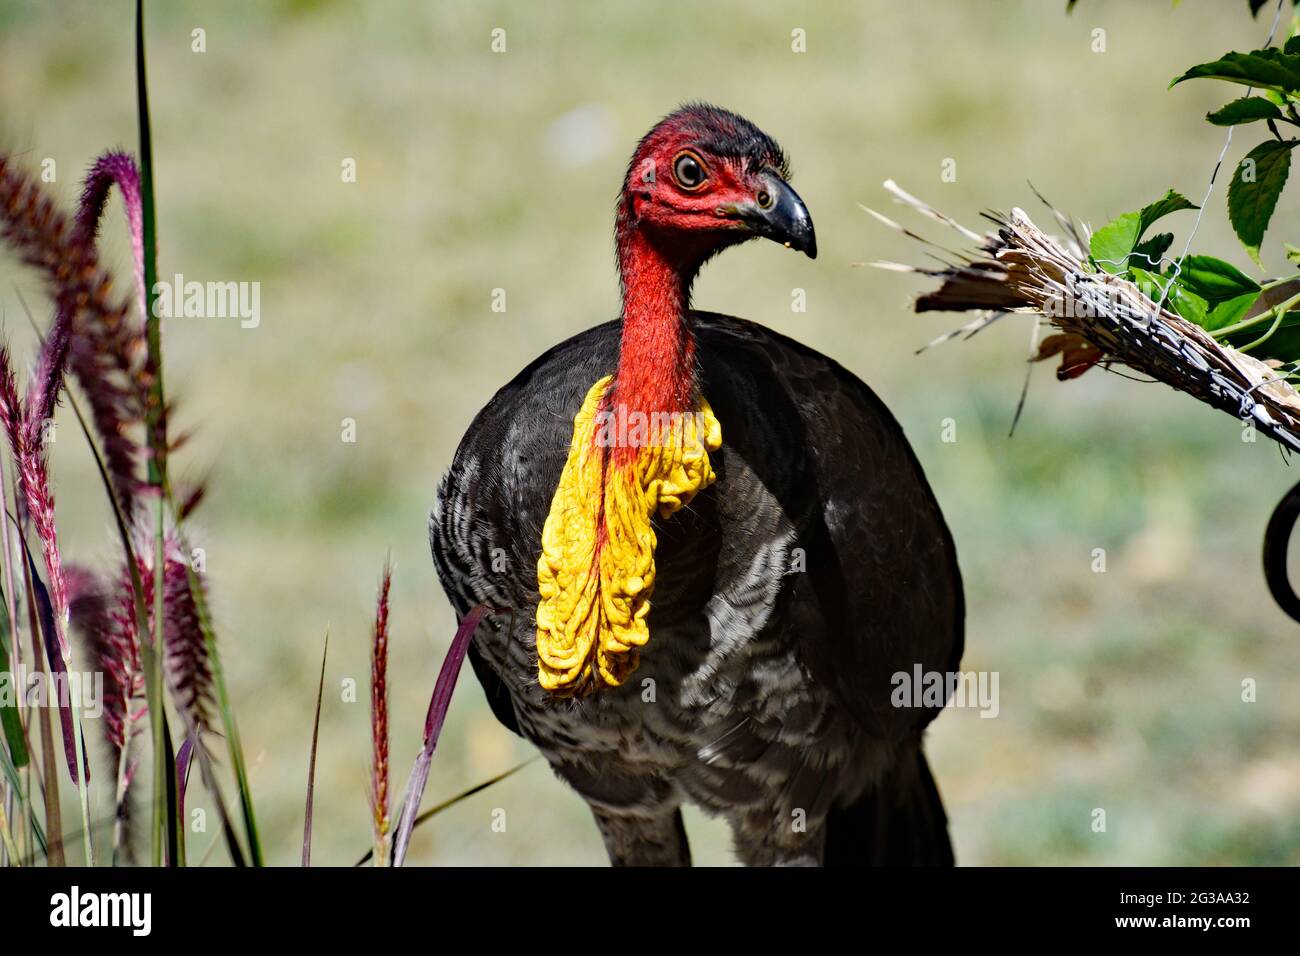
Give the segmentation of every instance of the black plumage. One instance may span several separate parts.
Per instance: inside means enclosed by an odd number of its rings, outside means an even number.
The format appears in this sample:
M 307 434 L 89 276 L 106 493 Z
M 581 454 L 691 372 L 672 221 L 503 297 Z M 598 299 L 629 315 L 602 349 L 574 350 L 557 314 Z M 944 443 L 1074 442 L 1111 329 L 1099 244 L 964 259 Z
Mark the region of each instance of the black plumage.
M 850 860 L 886 859 L 904 832 L 926 852 L 903 852 L 909 861 L 942 863 L 950 859 L 942 807 L 920 750 L 920 734 L 935 710 L 890 706 L 891 676 L 918 663 L 927 671 L 955 671 L 962 653 L 964 603 L 952 540 L 918 462 L 891 413 L 866 385 L 834 361 L 775 332 L 732 317 L 694 313 L 701 385 L 725 429 L 724 447 L 714 456 L 720 479 L 684 513 L 657 524 L 659 576 L 641 668 L 627 685 L 579 701 L 551 698 L 537 685 L 532 615 L 537 601 L 535 566 L 551 493 L 559 479 L 578 406 L 591 383 L 615 368 L 620 324 L 601 325 L 552 348 L 502 389 L 474 420 L 442 484 L 430 528 L 437 573 L 459 615 L 480 601 L 516 608 L 513 634 L 502 617 L 481 632 L 469 654 L 495 714 L 505 725 L 535 741 L 578 791 L 633 818 L 674 812 L 683 797 L 732 816 L 728 785 L 714 780 L 718 757 L 701 749 L 723 747 L 729 770 L 770 784 L 770 795 L 741 784 L 734 788 L 782 825 L 799 807 L 858 808 L 860 813 L 829 813 L 827 853 L 834 847 L 837 825 L 844 828 Z M 716 630 L 734 634 L 738 647 L 725 661 L 711 659 Z M 667 733 L 641 719 L 650 710 L 673 712 Z M 798 730 L 783 735 L 782 708 L 801 714 Z M 605 739 L 588 746 L 581 735 L 584 725 L 600 726 Z M 645 678 L 656 679 L 656 702 L 641 702 Z M 641 744 L 608 740 L 611 733 L 657 738 Z M 765 686 L 764 666 L 783 667 L 789 672 Z M 791 571 L 795 548 L 804 548 L 803 572 Z M 759 854 L 756 861 L 771 862 L 781 854 Z
M 591 806 L 612 862 L 680 865 L 690 858 L 678 807 L 691 801 L 730 820 L 739 859 L 750 864 L 952 862 L 944 810 L 921 748 L 921 735 L 938 707 L 896 706 L 894 676 L 955 672 L 962 654 L 964 602 L 953 542 L 921 468 L 893 415 L 866 385 L 831 359 L 757 324 L 689 308 L 689 287 L 702 263 L 720 250 L 758 235 L 815 256 L 816 242 L 807 208 L 788 183 L 785 154 L 752 123 L 726 111 L 696 104 L 668 116 L 640 141 L 628 169 L 615 223 L 624 301 L 622 319 L 588 330 L 549 350 L 500 391 L 472 422 L 442 483 L 430 521 L 431 546 L 440 579 L 458 615 L 483 602 L 515 611 L 480 630 L 469 653 L 497 719 L 533 742 Z M 621 686 L 581 687 L 574 697 L 550 693 L 539 684 L 535 621 L 542 533 L 573 437 L 575 416 L 592 384 L 611 373 L 617 376 L 605 396 L 651 410 L 683 410 L 704 395 L 722 425 L 723 445 L 709 456 L 717 478 L 677 514 L 654 522 L 657 574 L 639 666 Z

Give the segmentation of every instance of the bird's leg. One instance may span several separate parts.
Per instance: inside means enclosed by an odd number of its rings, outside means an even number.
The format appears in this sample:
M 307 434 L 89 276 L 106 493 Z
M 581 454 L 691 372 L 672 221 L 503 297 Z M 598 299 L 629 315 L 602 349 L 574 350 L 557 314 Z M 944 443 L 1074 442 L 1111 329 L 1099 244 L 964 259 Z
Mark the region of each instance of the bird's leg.
M 592 810 L 612 865 L 617 866 L 689 866 L 691 862 L 689 847 L 680 811 L 677 807 L 660 812 L 640 811 L 612 811 L 594 806 Z
M 732 828 L 735 851 L 740 862 L 746 866 L 822 866 L 825 840 L 824 820 L 811 821 L 797 809 L 791 813 L 775 812 L 769 807 L 748 807 L 727 815 Z

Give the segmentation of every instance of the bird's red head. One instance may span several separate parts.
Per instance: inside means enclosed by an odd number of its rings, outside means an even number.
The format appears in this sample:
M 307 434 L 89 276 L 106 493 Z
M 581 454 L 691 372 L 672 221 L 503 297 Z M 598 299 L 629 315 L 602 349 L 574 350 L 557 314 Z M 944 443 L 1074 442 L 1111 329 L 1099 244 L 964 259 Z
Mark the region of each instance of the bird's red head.
M 639 143 L 630 162 L 619 205 L 618 234 L 621 245 L 639 232 L 660 254 L 680 268 L 693 271 L 715 252 L 753 237 L 766 237 L 816 258 L 816 243 L 812 220 L 804 203 L 789 185 L 789 166 L 782 149 L 765 133 L 737 114 L 708 105 L 688 105 L 662 119 Z
M 616 242 L 623 297 L 623 331 L 617 376 L 610 404 L 644 412 L 679 411 L 693 407 L 695 387 L 695 345 L 688 317 L 691 284 L 701 265 L 717 252 L 754 237 L 765 237 L 816 257 L 815 233 L 807 208 L 788 183 L 788 164 L 780 147 L 756 126 L 734 113 L 706 105 L 689 105 L 667 116 L 643 137 L 632 156 L 618 205 Z

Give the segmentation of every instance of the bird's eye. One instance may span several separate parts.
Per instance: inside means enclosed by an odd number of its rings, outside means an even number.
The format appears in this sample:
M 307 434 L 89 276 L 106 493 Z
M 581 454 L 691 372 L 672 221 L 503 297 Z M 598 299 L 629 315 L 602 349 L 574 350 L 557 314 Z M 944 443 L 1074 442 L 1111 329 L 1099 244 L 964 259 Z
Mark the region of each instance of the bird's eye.
M 705 181 L 706 175 L 702 164 L 695 155 L 686 152 L 679 155 L 674 162 L 673 169 L 674 176 L 677 182 L 684 190 L 695 190 L 701 187 Z

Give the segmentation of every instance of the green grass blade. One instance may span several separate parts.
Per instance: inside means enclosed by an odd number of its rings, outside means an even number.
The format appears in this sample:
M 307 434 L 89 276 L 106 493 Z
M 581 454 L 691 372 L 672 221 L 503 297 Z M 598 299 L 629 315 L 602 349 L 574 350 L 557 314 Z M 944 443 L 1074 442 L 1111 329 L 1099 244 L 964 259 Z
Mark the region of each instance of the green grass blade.
M 310 867 L 310 862 L 315 776 L 321 714 L 328 648 L 329 633 L 327 629 L 322 657 L 309 761 L 304 820 L 304 831 L 302 853 L 302 867 Z
M 187 564 L 187 574 L 196 612 L 205 640 L 229 753 L 238 786 L 250 858 L 253 866 L 264 866 L 264 861 L 238 728 L 230 702 L 210 614 L 204 593 L 195 570 Z M 167 497 L 171 501 L 170 490 Z
M 154 200 L 151 131 L 149 122 L 144 35 L 144 0 L 136 0 L 135 59 L 137 90 L 137 113 L 140 141 L 140 162 L 142 205 L 143 265 L 147 311 L 144 317 L 149 358 L 155 372 L 154 390 L 147 413 L 148 439 L 152 453 L 148 465 L 149 483 L 160 488 L 163 463 L 157 447 L 162 387 L 157 361 L 160 342 L 160 323 L 153 313 L 156 279 L 156 226 Z M 165 727 L 162 665 L 163 661 L 162 612 L 163 581 L 162 508 L 160 496 L 156 531 L 155 576 L 155 632 L 152 647 L 148 640 L 141 640 L 151 729 L 153 760 L 153 790 L 151 840 L 153 865 L 160 866 L 164 863 L 164 836 L 175 816 L 174 806 L 168 801 L 169 785 L 165 754 L 173 752 Z
M 166 408 L 163 373 L 160 320 L 155 313 L 157 274 L 157 246 L 151 126 L 149 114 L 144 29 L 144 1 L 136 0 L 136 55 L 137 107 L 140 141 L 139 153 L 145 290 L 147 310 L 145 318 L 148 356 L 153 375 L 152 391 L 146 418 L 150 451 L 147 480 L 160 491 L 155 532 L 155 643 L 162 648 L 164 537 L 166 509 L 176 510 L 166 470 L 167 455 Z M 264 862 L 239 734 L 228 694 L 207 603 L 193 568 L 188 569 L 190 588 L 207 647 L 228 747 L 240 794 L 240 800 L 251 862 L 258 867 Z M 163 797 L 164 783 L 155 775 L 155 801 Z M 160 729 L 154 726 L 155 755 L 161 747 Z M 154 662 L 161 690 L 161 653 Z M 156 805 L 155 818 L 170 812 L 170 808 Z M 151 699 L 151 713 L 156 709 Z
M 15 844 L 11 833 L 7 816 L 5 812 L 3 801 L 0 801 L 0 840 L 2 840 L 9 858 L 14 866 L 20 866 L 20 855 Z
M 23 783 L 23 776 L 10 760 L 9 754 L 4 748 L 0 748 L 0 768 L 13 789 L 17 805 L 22 812 L 23 819 L 27 824 L 39 847 L 42 855 L 48 851 L 46 836 L 38 818 L 31 805 L 28 792 Z

